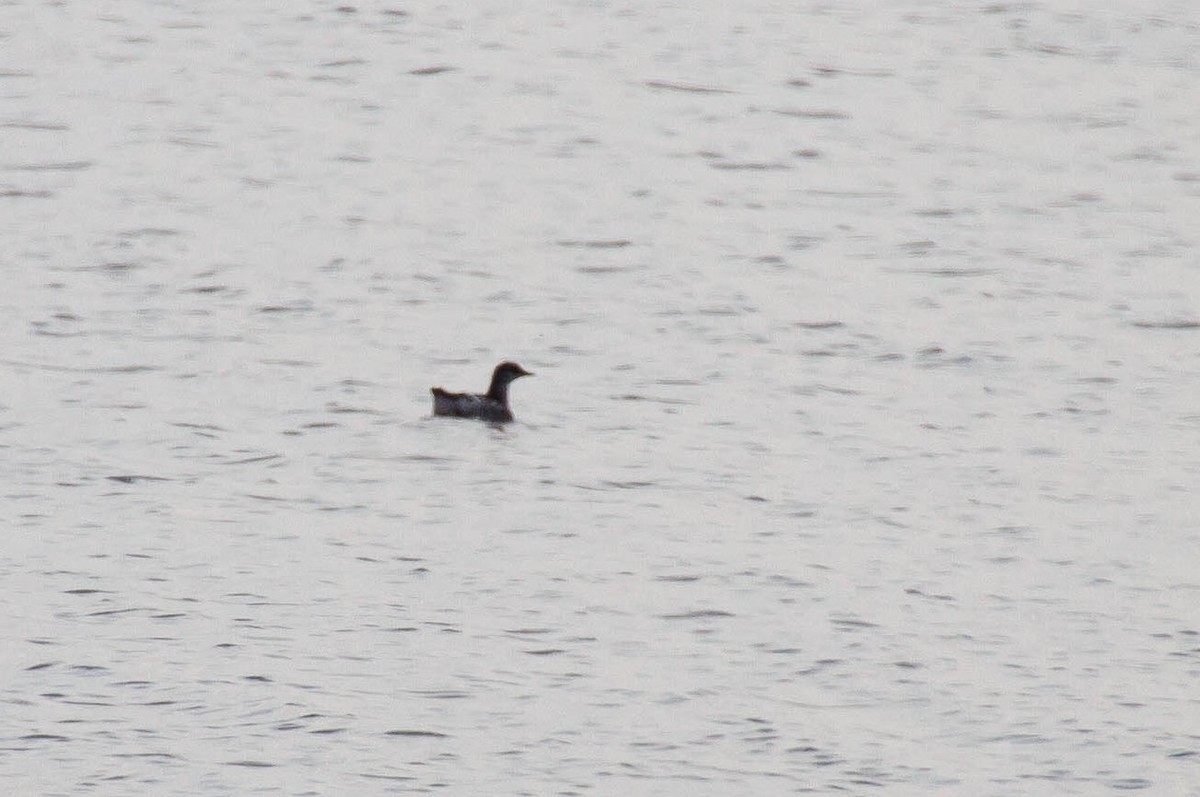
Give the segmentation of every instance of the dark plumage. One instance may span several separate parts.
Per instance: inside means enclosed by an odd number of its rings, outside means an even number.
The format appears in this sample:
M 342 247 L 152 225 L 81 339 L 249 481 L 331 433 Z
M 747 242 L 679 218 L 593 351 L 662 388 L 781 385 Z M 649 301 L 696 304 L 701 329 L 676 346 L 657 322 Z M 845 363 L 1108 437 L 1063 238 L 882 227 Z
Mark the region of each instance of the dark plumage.
M 439 387 L 432 388 L 433 402 L 433 414 L 437 416 L 473 418 L 496 422 L 505 422 L 514 420 L 508 404 L 508 385 L 519 377 L 534 375 L 514 362 L 505 361 L 495 367 L 489 389 L 486 394 L 450 393 Z

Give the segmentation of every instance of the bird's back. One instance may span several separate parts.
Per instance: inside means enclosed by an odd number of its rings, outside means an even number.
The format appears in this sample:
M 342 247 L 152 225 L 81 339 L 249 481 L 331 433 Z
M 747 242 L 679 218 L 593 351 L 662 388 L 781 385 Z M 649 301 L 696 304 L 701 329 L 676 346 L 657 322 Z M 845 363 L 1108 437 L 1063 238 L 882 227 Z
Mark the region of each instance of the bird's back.
M 431 389 L 433 400 L 433 412 L 435 416 L 468 418 L 476 418 L 492 421 L 511 421 L 513 417 L 510 410 L 501 403 L 482 395 L 465 393 L 451 393 L 436 387 Z

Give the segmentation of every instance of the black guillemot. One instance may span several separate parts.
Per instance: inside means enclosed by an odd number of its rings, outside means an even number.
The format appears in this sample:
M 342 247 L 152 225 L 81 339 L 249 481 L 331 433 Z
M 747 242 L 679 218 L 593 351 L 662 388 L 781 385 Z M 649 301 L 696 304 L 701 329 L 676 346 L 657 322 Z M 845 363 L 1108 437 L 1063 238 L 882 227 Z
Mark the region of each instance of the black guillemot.
M 475 418 L 495 422 L 505 422 L 514 420 L 508 402 L 508 385 L 519 377 L 534 375 L 514 362 L 505 361 L 495 367 L 489 389 L 485 394 L 451 393 L 439 387 L 432 388 L 433 402 L 433 414 L 437 416 Z

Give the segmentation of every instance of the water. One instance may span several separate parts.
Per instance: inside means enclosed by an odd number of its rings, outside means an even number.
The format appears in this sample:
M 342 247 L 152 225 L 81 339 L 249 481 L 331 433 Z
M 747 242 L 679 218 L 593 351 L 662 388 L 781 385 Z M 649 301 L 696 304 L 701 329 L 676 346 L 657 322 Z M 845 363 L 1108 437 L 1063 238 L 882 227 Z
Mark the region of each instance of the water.
M 332 5 L 129 3 L 94 6 L 10 4 L 0 10 L 0 260 L 5 278 L 0 423 L 5 512 L 0 771 L 13 794 L 1015 794 L 1200 793 L 1198 516 L 1200 325 L 1197 14 L 1189 3 L 1120 3 L 1097 10 L 1051 5 L 602 4 Z M 494 363 L 508 357 L 539 373 L 512 388 L 518 422 L 507 427 L 429 418 L 429 386 L 481 390 Z

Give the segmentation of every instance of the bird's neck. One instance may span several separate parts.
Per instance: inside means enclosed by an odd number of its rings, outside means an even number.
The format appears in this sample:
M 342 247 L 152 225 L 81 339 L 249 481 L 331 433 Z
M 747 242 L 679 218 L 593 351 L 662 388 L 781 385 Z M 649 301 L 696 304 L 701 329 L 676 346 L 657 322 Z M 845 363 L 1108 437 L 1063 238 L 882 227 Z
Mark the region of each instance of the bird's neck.
M 496 380 L 492 382 L 486 395 L 490 399 L 497 401 L 503 405 L 507 405 L 507 399 L 508 383 L 501 380 Z

